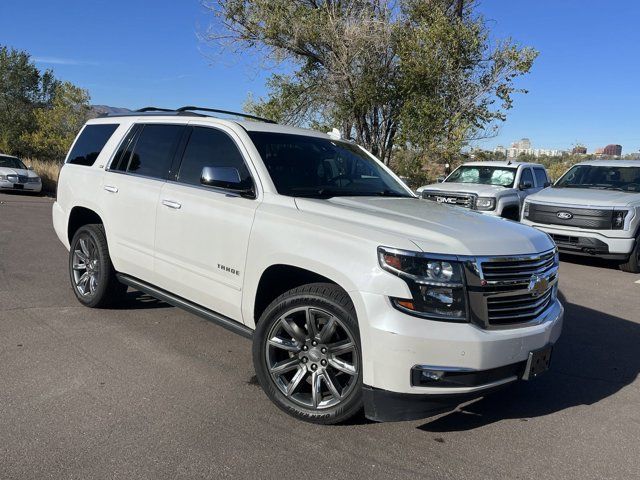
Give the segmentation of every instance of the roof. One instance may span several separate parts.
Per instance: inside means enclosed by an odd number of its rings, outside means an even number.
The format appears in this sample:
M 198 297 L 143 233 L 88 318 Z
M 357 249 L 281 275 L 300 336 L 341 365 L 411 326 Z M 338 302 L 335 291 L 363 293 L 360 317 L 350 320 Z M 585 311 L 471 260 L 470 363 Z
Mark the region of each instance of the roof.
M 507 160 L 503 161 L 499 161 L 495 160 L 496 161 L 484 161 L 466 162 L 462 165 L 474 165 L 504 167 L 513 167 L 515 168 L 521 166 L 543 166 L 537 163 L 523 162 L 511 161 Z
M 590 160 L 588 161 L 584 161 L 577 164 L 578 165 L 604 166 L 607 167 L 636 167 L 640 168 L 640 160 Z

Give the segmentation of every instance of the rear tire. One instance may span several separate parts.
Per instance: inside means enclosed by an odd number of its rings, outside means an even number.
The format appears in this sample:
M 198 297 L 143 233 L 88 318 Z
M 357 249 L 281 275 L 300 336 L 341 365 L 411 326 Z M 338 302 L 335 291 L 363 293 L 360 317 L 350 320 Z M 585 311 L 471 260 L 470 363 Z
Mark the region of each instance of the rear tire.
M 100 224 L 88 224 L 79 228 L 73 237 L 69 255 L 69 271 L 72 287 L 77 299 L 84 305 L 91 308 L 102 308 L 115 305 L 121 301 L 126 293 L 127 286 L 119 282 L 116 277 L 116 273 L 110 259 L 104 227 Z
M 626 262 L 619 265 L 619 267 L 622 271 L 630 273 L 640 273 L 640 234 L 636 240 L 635 246 Z
M 254 334 L 253 347 L 253 360 L 258 381 L 267 395 L 281 410 L 294 417 L 308 422 L 327 425 L 345 421 L 362 410 L 362 359 L 358 325 L 354 307 L 347 293 L 335 284 L 325 283 L 314 283 L 290 290 L 277 298 L 269 305 L 261 316 Z

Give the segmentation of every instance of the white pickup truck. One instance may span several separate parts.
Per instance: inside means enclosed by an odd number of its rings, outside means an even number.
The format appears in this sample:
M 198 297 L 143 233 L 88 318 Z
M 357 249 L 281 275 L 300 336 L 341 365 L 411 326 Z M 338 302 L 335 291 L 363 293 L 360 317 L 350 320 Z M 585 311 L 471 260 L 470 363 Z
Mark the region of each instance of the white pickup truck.
M 424 199 L 437 202 L 476 210 L 482 213 L 519 221 L 521 208 L 524 198 L 549 186 L 550 182 L 544 166 L 540 164 L 508 161 L 484 161 L 482 162 L 469 162 L 462 165 L 455 170 L 440 183 L 423 186 L 417 190 L 418 195 Z
M 378 421 L 420 418 L 522 379 L 532 379 L 547 369 L 552 348 L 562 329 L 563 308 L 557 298 L 558 258 L 555 246 L 547 235 L 527 226 L 419 200 L 391 171 L 363 148 L 318 132 L 282 126 L 252 117 L 242 121 L 214 118 L 187 107 L 172 112 L 153 109 L 90 120 L 80 132 L 61 171 L 52 217 L 56 233 L 69 252 L 69 277 L 77 299 L 88 307 L 106 307 L 121 299 L 129 286 L 188 310 L 253 340 L 253 360 L 258 379 L 267 396 L 284 411 L 306 421 L 328 424 L 346 420 L 364 407 L 366 416 Z

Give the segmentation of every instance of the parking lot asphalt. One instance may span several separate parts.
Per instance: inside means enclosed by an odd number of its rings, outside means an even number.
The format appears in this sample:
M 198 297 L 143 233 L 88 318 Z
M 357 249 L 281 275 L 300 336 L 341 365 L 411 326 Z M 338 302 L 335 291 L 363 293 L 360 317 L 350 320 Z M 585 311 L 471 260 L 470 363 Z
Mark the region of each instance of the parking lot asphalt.
M 555 349 L 551 371 L 534 382 L 525 382 L 465 406 L 453 412 L 420 421 L 378 424 L 359 418 L 347 425 L 322 427 L 295 421 L 271 404 L 256 383 L 251 362 L 250 341 L 185 312 L 133 291 L 120 309 L 93 310 L 82 307 L 73 296 L 67 273 L 67 253 L 56 237 L 50 221 L 51 198 L 0 194 L 0 479 L 59 479 L 306 478 L 627 479 L 640 477 L 640 277 L 624 273 L 604 262 L 563 258 L 561 266 L 561 292 L 566 309 L 564 333 Z

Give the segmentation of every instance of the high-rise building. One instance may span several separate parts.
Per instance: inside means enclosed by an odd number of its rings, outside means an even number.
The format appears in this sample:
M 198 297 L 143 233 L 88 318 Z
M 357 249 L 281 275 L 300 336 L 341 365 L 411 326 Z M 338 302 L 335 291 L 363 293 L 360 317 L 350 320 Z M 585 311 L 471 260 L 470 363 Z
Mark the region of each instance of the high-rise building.
M 621 156 L 622 152 L 622 146 L 617 144 L 610 144 L 603 148 L 603 155 L 612 156 Z

